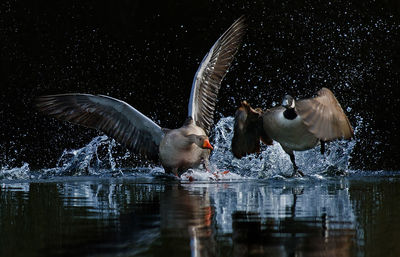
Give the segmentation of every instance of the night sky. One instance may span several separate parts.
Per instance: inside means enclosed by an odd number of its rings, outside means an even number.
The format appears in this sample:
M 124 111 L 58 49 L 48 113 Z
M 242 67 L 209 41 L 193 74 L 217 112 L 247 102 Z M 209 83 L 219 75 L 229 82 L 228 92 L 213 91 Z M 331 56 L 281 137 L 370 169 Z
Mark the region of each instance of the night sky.
M 0 166 L 16 167 L 26 162 L 33 168 L 54 167 L 63 150 L 82 147 L 100 132 L 46 117 L 36 112 L 32 102 L 38 95 L 76 92 L 109 95 L 126 101 L 163 127 L 174 128 L 181 126 L 187 115 L 187 105 L 193 77 L 201 60 L 218 37 L 243 13 L 249 22 L 247 34 L 230 70 L 222 83 L 215 119 L 233 115 L 241 100 L 247 99 L 252 105 L 267 108 L 279 103 L 283 95 L 288 93 L 297 98 L 313 96 L 321 87 L 329 87 L 335 94 L 356 130 L 357 143 L 352 154 L 351 167 L 365 170 L 399 170 L 400 150 L 399 130 L 400 90 L 400 6 L 394 1 L 243 1 L 233 4 L 229 1 L 94 1 L 41 0 L 37 1 L 3 0 L 0 5 Z

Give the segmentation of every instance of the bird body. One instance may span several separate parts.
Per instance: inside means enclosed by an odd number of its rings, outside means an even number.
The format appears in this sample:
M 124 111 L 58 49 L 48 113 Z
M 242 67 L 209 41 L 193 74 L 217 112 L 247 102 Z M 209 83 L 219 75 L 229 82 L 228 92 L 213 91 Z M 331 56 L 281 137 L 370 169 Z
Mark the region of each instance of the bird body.
M 295 119 L 290 119 L 286 118 L 284 114 L 287 108 L 280 106 L 262 112 L 263 128 L 267 135 L 276 141 L 280 143 L 283 149 L 287 152 L 307 150 L 312 148 L 316 146 L 319 142 L 318 138 L 316 138 L 313 134 L 309 132 L 307 127 L 299 115 L 296 115 Z
M 285 152 L 289 155 L 294 168 L 293 176 L 297 174 L 303 175 L 296 165 L 293 151 L 302 151 L 311 149 L 321 142 L 321 152 L 324 153 L 324 142 L 340 139 L 350 139 L 355 135 L 348 119 L 337 100 L 331 91 L 327 88 L 323 88 L 317 92 L 316 97 L 296 101 L 289 95 L 285 96 L 281 106 L 268 109 L 264 111 L 260 109 L 254 109 L 244 100 L 235 115 L 234 135 L 232 141 L 232 151 L 235 157 L 240 158 L 251 153 L 259 152 L 260 148 L 260 140 L 264 142 L 269 142 L 272 140 L 279 142 Z
M 207 136 L 203 129 L 195 125 L 191 118 L 191 122 L 177 129 L 167 131 L 161 141 L 159 148 L 160 160 L 163 167 L 169 172 L 178 174 L 190 168 L 195 168 L 203 164 L 208 168 L 208 157 L 210 153 L 210 148 L 203 148 L 204 141 L 200 140 L 208 137 Z

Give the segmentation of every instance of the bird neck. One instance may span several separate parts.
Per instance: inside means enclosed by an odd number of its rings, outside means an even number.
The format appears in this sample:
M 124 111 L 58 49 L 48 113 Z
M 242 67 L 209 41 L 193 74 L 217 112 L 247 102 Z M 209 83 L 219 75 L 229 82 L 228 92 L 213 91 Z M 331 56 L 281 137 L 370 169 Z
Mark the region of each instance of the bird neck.
M 293 120 L 297 117 L 297 113 L 296 113 L 294 108 L 287 108 L 284 112 L 283 114 L 285 118 L 289 120 Z

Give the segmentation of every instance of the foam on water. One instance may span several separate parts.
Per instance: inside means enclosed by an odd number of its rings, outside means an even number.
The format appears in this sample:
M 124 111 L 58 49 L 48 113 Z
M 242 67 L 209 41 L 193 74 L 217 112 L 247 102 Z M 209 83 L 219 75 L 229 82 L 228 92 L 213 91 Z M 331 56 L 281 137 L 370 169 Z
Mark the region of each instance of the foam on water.
M 261 154 L 253 154 L 240 159 L 234 158 L 230 149 L 233 135 L 233 117 L 221 118 L 216 125 L 213 132 L 214 149 L 210 158 L 211 166 L 211 171 L 207 172 L 202 169 L 192 169 L 181 175 L 180 180 L 194 181 L 225 181 L 249 179 L 280 178 L 289 175 L 294 171 L 288 155 L 282 149 L 276 141 L 273 146 L 263 147 Z M 104 135 L 93 138 L 86 146 L 79 149 L 64 150 L 57 163 L 56 167 L 44 169 L 37 171 L 32 171 L 27 163 L 19 167 L 10 168 L 6 166 L 0 169 L 0 180 L 17 180 L 44 179 L 62 176 L 165 176 L 164 170 L 160 167 L 154 167 L 144 166 L 127 168 L 121 166 L 121 161 L 130 158 L 129 152 L 123 156 L 115 156 L 113 150 L 118 143 Z M 296 161 L 300 169 L 309 177 L 321 179 L 327 176 L 346 175 L 349 171 L 349 162 L 353 148 L 356 142 L 352 141 L 336 141 L 329 144 L 325 154 L 321 156 L 319 147 L 303 152 L 295 152 Z M 355 133 L 362 122 L 360 118 Z

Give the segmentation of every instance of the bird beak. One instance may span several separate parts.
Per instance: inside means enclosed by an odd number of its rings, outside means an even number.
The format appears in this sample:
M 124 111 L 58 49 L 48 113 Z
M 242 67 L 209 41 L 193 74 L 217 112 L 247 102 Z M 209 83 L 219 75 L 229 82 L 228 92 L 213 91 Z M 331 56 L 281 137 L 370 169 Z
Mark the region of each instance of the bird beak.
M 203 148 L 206 149 L 214 150 L 213 149 L 213 148 L 208 139 L 205 139 L 203 144 Z

